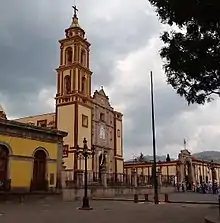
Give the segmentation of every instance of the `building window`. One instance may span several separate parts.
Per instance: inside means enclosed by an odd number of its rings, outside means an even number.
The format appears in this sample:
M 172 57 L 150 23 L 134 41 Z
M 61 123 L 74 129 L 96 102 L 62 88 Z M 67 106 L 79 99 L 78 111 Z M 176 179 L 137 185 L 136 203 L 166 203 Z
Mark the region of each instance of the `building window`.
M 37 126 L 41 127 L 45 127 L 43 128 L 47 127 L 47 120 L 41 120 L 37 121 Z
M 81 89 L 83 94 L 86 94 L 86 77 L 84 76 L 83 75 L 81 85 Z
M 117 132 L 117 136 L 120 137 L 120 130 L 118 128 Z
M 81 64 L 84 66 L 86 66 L 85 61 L 86 63 L 86 54 L 85 50 L 82 50 L 81 53 Z
M 88 116 L 84 115 L 82 115 L 82 126 L 88 128 Z
M 66 50 L 66 64 L 68 65 L 72 63 L 73 53 L 73 51 L 71 47 L 68 47 Z
M 105 120 L 105 116 L 104 113 L 100 113 L 100 120 L 103 121 Z
M 71 91 L 71 79 L 70 75 L 66 75 L 64 78 L 64 90 L 66 94 L 69 94 Z

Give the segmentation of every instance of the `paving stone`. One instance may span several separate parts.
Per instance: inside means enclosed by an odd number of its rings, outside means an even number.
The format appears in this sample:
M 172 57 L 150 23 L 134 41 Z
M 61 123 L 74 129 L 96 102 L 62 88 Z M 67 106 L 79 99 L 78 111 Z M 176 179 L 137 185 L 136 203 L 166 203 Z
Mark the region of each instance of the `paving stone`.
M 204 222 L 204 216 L 211 215 L 218 213 L 218 209 L 211 208 L 207 205 L 197 205 L 196 208 L 189 205 L 184 206 L 179 204 L 162 204 L 156 205 L 152 203 L 140 203 L 136 204 L 132 202 L 118 201 L 90 201 L 91 205 L 94 209 L 91 211 L 81 211 L 77 209 L 81 206 L 81 202 L 58 202 L 60 201 L 52 202 L 48 201 L 45 205 L 38 202 L 33 203 L 29 202 L 21 205 L 15 204 L 0 204 L 0 210 L 2 214 L 0 217 L 0 223 L 10 223 L 19 222 L 28 223 L 51 222 L 56 223 L 60 222 L 65 223 L 71 222 L 78 223 L 86 222 L 95 223 L 133 223 L 139 221 L 158 223 L 186 223 L 199 223 Z

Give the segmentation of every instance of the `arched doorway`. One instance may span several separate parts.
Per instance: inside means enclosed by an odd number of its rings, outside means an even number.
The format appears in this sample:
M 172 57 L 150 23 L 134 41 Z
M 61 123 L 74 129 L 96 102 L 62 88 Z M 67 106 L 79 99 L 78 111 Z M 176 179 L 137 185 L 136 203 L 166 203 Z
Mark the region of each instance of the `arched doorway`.
M 0 190 L 4 190 L 5 187 L 7 182 L 8 168 L 9 152 L 8 148 L 4 145 L 1 145 L 0 143 Z
M 46 160 L 47 156 L 45 152 L 46 151 L 41 150 L 37 150 L 34 155 L 34 159 L 33 176 L 33 189 L 36 190 L 45 190 L 47 189 L 46 172 Z

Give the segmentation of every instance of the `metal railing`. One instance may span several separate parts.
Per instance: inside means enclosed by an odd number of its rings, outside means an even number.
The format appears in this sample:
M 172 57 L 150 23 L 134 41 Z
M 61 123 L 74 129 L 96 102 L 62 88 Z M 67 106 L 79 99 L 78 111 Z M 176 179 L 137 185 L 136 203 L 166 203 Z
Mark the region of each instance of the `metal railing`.
M 135 178 L 133 174 L 116 173 L 105 173 L 106 180 L 107 182 L 107 186 L 111 187 L 112 186 L 121 186 L 132 187 L 136 185 L 136 186 L 141 187 L 148 186 L 152 186 L 154 181 L 153 182 L 153 177 L 149 175 L 137 174 L 136 174 Z M 63 174 L 63 179 L 65 182 L 67 187 L 76 186 L 83 186 L 84 176 L 83 170 L 82 172 L 75 172 L 75 177 L 73 171 L 65 171 Z M 103 180 L 103 176 L 101 172 L 97 172 L 89 171 L 87 174 L 87 180 L 88 186 L 102 186 Z M 174 180 L 175 176 L 170 176 L 162 175 L 160 176 L 159 185 L 162 186 L 175 186 Z M 77 183 L 77 182 L 79 178 L 78 174 L 81 174 L 81 184 Z

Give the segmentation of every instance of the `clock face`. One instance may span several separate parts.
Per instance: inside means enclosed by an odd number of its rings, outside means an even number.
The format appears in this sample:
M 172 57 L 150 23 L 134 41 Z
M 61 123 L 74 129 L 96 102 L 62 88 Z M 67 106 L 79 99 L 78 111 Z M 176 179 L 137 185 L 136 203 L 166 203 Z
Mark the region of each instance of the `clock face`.
M 100 128 L 100 134 L 99 132 L 100 139 L 105 139 L 105 129 L 103 125 L 101 125 Z

